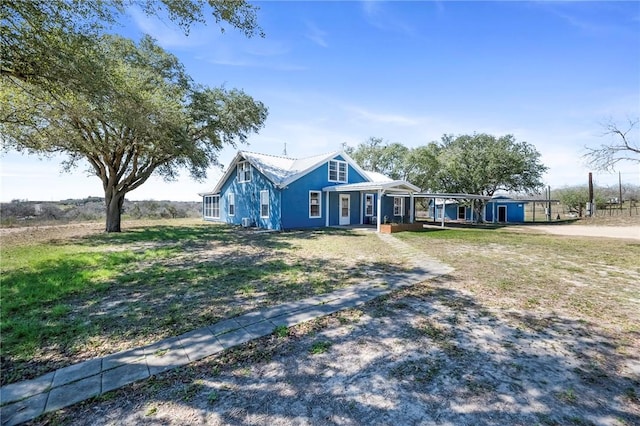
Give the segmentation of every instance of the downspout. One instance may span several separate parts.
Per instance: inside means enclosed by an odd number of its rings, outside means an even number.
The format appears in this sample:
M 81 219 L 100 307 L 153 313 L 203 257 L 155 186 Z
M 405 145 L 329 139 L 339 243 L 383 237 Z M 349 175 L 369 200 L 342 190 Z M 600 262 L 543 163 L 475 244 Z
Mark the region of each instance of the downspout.
M 329 191 L 326 191 L 325 216 L 325 226 L 329 228 Z

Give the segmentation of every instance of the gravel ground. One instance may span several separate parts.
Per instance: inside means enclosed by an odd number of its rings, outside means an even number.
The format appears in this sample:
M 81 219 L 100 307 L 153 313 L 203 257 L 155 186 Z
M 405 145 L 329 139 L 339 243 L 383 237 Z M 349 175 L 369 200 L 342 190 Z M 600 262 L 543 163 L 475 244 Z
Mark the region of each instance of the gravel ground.
M 530 229 L 557 235 L 581 236 L 596 237 L 605 237 L 612 238 L 633 239 L 640 240 L 640 226 L 605 226 L 583 225 L 536 225 Z
M 39 424 L 102 425 L 185 425 L 189 424 L 228 425 L 413 425 L 422 424 L 493 425 L 571 424 L 582 425 L 640 425 L 640 359 L 638 354 L 623 353 L 614 339 L 593 325 L 567 318 L 516 311 L 496 311 L 478 304 L 471 295 L 456 289 L 455 279 L 449 277 L 436 282 L 422 284 L 363 306 L 289 329 L 287 337 L 270 336 L 184 368 L 120 390 L 39 420 Z

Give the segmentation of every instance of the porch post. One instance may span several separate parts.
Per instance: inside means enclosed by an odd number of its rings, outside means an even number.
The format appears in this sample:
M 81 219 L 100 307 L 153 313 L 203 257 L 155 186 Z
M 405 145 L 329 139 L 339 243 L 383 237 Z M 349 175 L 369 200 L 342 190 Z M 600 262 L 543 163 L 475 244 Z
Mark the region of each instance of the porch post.
M 475 203 L 475 199 L 472 199 L 471 208 L 471 223 L 475 222 L 474 221 L 474 211 Z
M 443 227 L 444 229 L 445 217 L 446 199 L 444 198 L 442 198 L 442 208 L 441 223 L 441 227 Z
M 413 192 L 411 192 L 410 195 L 410 223 L 414 223 L 414 201 Z
M 364 224 L 363 205 L 363 194 L 361 190 L 359 193 L 359 201 L 360 219 L 360 224 L 362 225 Z
M 329 210 L 330 212 L 329 205 L 329 191 L 326 192 L 325 212 L 325 226 L 328 227 L 329 227 Z
M 383 193 L 381 189 L 378 190 L 377 205 L 377 232 L 380 232 L 381 228 L 381 217 L 382 199 L 382 195 Z
M 494 203 L 492 203 L 492 223 L 495 223 L 496 221 L 496 204 Z

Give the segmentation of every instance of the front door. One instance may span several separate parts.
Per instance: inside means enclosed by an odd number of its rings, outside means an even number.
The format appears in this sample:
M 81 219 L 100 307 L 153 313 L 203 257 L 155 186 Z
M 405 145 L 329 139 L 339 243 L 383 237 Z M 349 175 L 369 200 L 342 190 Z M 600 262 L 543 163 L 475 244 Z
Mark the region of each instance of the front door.
M 466 218 L 466 207 L 464 206 L 458 206 L 458 214 L 457 216 L 458 220 L 465 220 Z
M 498 222 L 506 222 L 507 212 L 507 207 L 505 206 L 498 206 Z
M 350 225 L 350 195 L 346 194 L 346 195 L 341 194 L 339 197 L 339 225 Z

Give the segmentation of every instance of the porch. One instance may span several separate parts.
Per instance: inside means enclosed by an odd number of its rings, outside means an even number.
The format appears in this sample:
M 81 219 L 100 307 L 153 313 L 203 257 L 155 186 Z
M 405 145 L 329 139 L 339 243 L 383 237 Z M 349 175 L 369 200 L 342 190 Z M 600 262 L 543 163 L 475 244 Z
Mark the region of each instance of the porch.
M 415 216 L 415 206 L 413 193 L 419 192 L 419 188 L 405 181 L 386 181 L 384 182 L 367 182 L 329 186 L 322 189 L 325 200 L 325 226 L 365 225 L 374 226 L 377 232 L 381 232 L 381 225 L 385 222 L 413 223 Z M 405 204 L 408 198 L 409 205 Z

